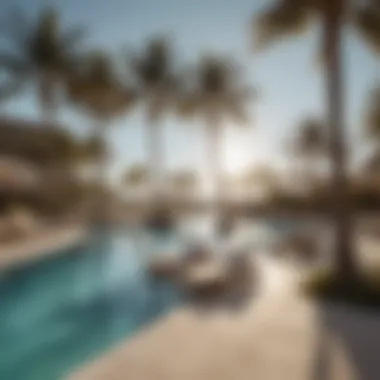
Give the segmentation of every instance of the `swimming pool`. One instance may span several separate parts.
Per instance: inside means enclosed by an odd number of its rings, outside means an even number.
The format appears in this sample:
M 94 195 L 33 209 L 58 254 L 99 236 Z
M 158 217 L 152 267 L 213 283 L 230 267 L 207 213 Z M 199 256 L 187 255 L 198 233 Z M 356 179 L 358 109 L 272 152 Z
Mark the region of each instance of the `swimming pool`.
M 169 284 L 153 283 L 146 277 L 143 268 L 147 255 L 152 254 L 149 239 L 138 235 L 132 230 L 122 229 L 110 232 L 99 231 L 91 235 L 83 245 L 67 251 L 58 252 L 49 258 L 25 266 L 16 270 L 0 273 L 0 380 L 56 380 L 61 378 L 73 369 L 86 361 L 99 355 L 119 341 L 131 335 L 144 325 L 166 312 L 179 301 L 179 297 Z M 168 237 L 157 238 L 154 242 L 157 251 L 160 243 L 164 247 L 168 242 Z
M 145 325 L 167 312 L 181 301 L 180 296 L 169 284 L 153 282 L 145 275 L 144 265 L 152 256 L 161 252 L 180 253 L 184 243 L 193 241 L 195 237 L 207 240 L 210 235 L 207 219 L 185 219 L 183 226 L 185 233 L 178 231 L 164 235 L 152 235 L 142 229 L 123 229 L 108 231 L 95 231 L 82 246 L 56 253 L 41 260 L 18 269 L 0 273 L 0 380 L 58 380 L 91 358 L 96 358 L 114 345 L 134 334 Z M 240 243 L 264 245 L 273 238 L 271 222 L 243 222 L 241 228 L 237 229 L 236 241 Z M 222 241 L 217 250 L 226 245 Z M 283 230 L 275 224 L 274 230 Z

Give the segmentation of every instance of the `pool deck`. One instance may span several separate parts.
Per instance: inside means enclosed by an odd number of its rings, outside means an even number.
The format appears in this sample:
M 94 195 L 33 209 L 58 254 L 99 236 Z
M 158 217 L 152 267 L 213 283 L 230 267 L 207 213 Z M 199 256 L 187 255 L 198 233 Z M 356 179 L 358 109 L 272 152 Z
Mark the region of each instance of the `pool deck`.
M 322 307 L 302 298 L 295 289 L 300 277 L 298 270 L 271 261 L 263 264 L 264 278 L 261 295 L 252 298 L 242 311 L 226 309 L 203 311 L 191 306 L 185 306 L 177 309 L 98 359 L 69 375 L 68 380 L 235 380 L 309 380 L 331 379 L 350 380 L 360 379 L 374 380 L 379 378 L 380 364 L 377 355 L 380 349 L 380 317 Z
M 44 256 L 51 255 L 62 249 L 69 248 L 78 244 L 86 238 L 88 232 L 87 228 L 82 225 L 71 225 L 63 225 L 52 227 L 46 227 L 21 240 L 9 243 L 0 243 L 0 270 L 7 269 L 29 262 L 35 261 Z

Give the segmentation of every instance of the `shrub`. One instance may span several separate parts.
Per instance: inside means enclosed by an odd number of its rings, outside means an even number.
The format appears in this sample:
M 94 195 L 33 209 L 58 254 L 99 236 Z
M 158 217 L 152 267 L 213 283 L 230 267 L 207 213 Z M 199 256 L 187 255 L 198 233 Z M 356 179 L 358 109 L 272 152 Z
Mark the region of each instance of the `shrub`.
M 303 285 L 306 293 L 315 297 L 321 300 L 326 300 L 372 308 L 380 308 L 380 268 L 376 268 L 368 272 L 364 272 L 359 275 L 353 280 L 349 281 L 340 279 L 333 271 L 327 269 L 316 271 L 308 277 Z

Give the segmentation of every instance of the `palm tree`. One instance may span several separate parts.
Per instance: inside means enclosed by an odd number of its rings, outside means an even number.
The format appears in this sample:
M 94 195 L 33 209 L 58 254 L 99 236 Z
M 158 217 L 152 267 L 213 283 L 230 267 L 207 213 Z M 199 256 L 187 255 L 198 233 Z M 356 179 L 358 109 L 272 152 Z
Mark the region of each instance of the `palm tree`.
M 44 8 L 39 14 L 36 20 L 31 19 L 18 9 L 11 12 L 3 23 L 0 34 L 4 39 L 9 48 L 3 47 L 0 53 L 0 68 L 8 79 L 0 90 L 1 98 L 3 100 L 20 91 L 28 84 L 35 86 L 40 105 L 42 118 L 45 123 L 52 125 L 56 114 L 59 87 L 64 84 L 68 74 L 76 59 L 83 33 L 78 27 L 62 30 L 58 13 L 50 8 Z
M 138 164 L 135 165 L 127 169 L 124 174 L 122 179 L 123 183 L 127 188 L 139 189 L 142 187 L 140 186 L 145 186 L 149 181 L 149 170 L 145 166 Z
M 172 174 L 171 178 L 171 182 L 176 194 L 180 195 L 185 196 L 193 195 L 195 190 L 197 186 L 198 179 L 196 173 L 190 170 L 181 170 Z
M 90 163 L 90 164 L 98 162 L 104 159 L 107 154 L 106 145 L 103 139 L 98 136 L 89 136 L 88 138 L 78 143 L 74 150 L 74 154 L 73 155 L 76 161 L 80 164 L 86 164 Z
M 68 95 L 69 101 L 86 113 L 92 119 L 93 127 L 93 139 L 103 141 L 103 147 L 105 138 L 104 133 L 110 122 L 123 115 L 130 110 L 134 103 L 135 97 L 134 92 L 120 81 L 115 72 L 111 59 L 103 53 L 97 52 L 93 52 L 86 57 L 76 71 L 72 73 L 68 83 Z M 99 182 L 104 184 L 106 173 L 106 154 L 103 154 L 99 169 Z
M 332 192 L 335 212 L 336 244 L 336 270 L 341 279 L 350 279 L 356 275 L 356 265 L 352 242 L 353 232 L 349 207 L 347 176 L 347 151 L 343 122 L 344 111 L 343 104 L 342 49 L 342 33 L 345 27 L 349 24 L 354 27 L 370 46 L 378 50 L 380 45 L 380 8 L 379 3 L 375 0 L 362 1 L 358 0 L 278 0 L 275 4 L 263 11 L 258 17 L 256 26 L 258 47 L 264 47 L 273 41 L 286 35 L 302 32 L 310 25 L 310 21 L 317 19 L 321 22 L 322 43 L 321 50 L 326 78 L 327 123 L 329 130 L 329 141 L 333 172 L 332 181 Z
M 260 195 L 265 198 L 270 198 L 273 194 L 277 192 L 280 187 L 280 181 L 279 176 L 274 167 L 262 164 L 258 164 L 251 167 L 243 174 L 242 178 L 242 182 L 244 187 L 248 188 L 250 196 L 255 193 Z
M 325 153 L 327 148 L 325 132 L 323 123 L 317 119 L 309 117 L 305 119 L 300 123 L 299 128 L 292 143 L 293 152 L 305 163 L 305 172 L 302 176 L 304 181 L 307 181 L 309 186 L 313 186 L 313 180 L 316 179 L 317 174 L 316 167 Z
M 189 75 L 189 88 L 180 103 L 180 113 L 184 116 L 198 116 L 206 125 L 208 147 L 207 152 L 208 157 L 207 160 L 210 166 L 211 182 L 214 187 L 213 192 L 215 203 L 220 202 L 220 194 L 222 186 L 221 182 L 222 174 L 220 158 L 220 137 L 223 125 L 227 122 L 231 122 L 235 124 L 245 124 L 249 121 L 247 106 L 252 94 L 251 88 L 243 84 L 239 69 L 235 63 L 221 57 L 209 56 L 203 59 L 195 66 L 194 75 Z
M 155 198 L 159 196 L 162 189 L 163 154 L 161 136 L 161 131 L 159 125 L 166 111 L 173 106 L 178 83 L 174 71 L 174 64 L 172 51 L 169 42 L 164 38 L 159 37 L 148 42 L 143 52 L 134 56 L 131 63 L 132 71 L 144 105 L 147 122 L 147 131 L 150 171 L 151 189 Z

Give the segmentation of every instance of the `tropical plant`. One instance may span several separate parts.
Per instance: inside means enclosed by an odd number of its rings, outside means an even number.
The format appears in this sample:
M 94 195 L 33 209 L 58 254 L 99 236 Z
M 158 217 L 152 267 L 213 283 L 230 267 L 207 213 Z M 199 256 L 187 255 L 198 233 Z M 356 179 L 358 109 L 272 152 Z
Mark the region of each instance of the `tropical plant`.
M 317 177 L 317 170 L 321 160 L 324 157 L 327 150 L 327 142 L 325 128 L 322 122 L 317 119 L 309 117 L 305 119 L 301 122 L 292 142 L 293 153 L 299 158 L 305 169 L 302 175 L 303 181 L 307 182 L 309 188 L 312 187 Z
M 269 196 L 274 192 L 280 187 L 279 183 L 280 183 L 279 177 L 274 168 L 270 166 L 260 164 L 262 165 L 255 165 L 249 168 L 243 175 L 242 181 L 244 186 L 251 190 L 257 191 L 260 190 L 265 190 L 268 196 Z
M 204 122 L 206 127 L 208 147 L 207 152 L 208 157 L 207 161 L 210 166 L 211 181 L 214 187 L 213 194 L 216 201 L 220 198 L 222 172 L 220 158 L 220 140 L 222 129 L 226 122 L 230 122 L 241 125 L 247 125 L 249 120 L 248 111 L 248 102 L 252 97 L 252 89 L 243 83 L 240 69 L 236 63 L 230 60 L 215 56 L 209 56 L 202 59 L 194 68 L 188 78 L 188 87 L 179 103 L 179 110 L 181 115 L 189 117 L 197 116 Z
M 77 66 L 76 70 L 72 72 L 68 82 L 68 90 L 67 92 L 68 100 L 87 114 L 92 121 L 93 127 L 93 139 L 102 141 L 106 149 L 105 135 L 106 127 L 109 127 L 110 123 L 131 109 L 135 99 L 135 94 L 128 86 L 123 83 L 117 75 L 111 58 L 104 53 L 100 52 L 93 52 L 83 59 L 81 64 Z M 94 207 L 92 210 L 95 214 L 96 219 L 100 214 L 100 218 L 106 215 L 108 202 L 108 195 L 106 179 L 107 173 L 107 156 L 103 155 L 98 163 L 98 175 L 95 181 L 103 190 L 93 198 Z
M 356 275 L 356 266 L 352 243 L 353 235 L 353 229 L 349 207 L 347 175 L 347 150 L 343 122 L 343 95 L 342 56 L 343 34 L 344 28 L 349 25 L 353 26 L 370 46 L 378 51 L 380 46 L 380 4 L 375 0 L 362 1 L 358 0 L 278 0 L 273 5 L 261 12 L 255 20 L 255 28 L 257 39 L 257 47 L 263 48 L 273 41 L 280 39 L 287 35 L 302 32 L 310 25 L 310 21 L 319 20 L 321 24 L 321 56 L 326 77 L 327 123 L 329 134 L 329 142 L 333 173 L 332 178 L 333 197 L 336 237 L 336 272 L 342 280 L 349 279 Z
M 41 127 L 40 123 L 30 122 L 20 119 L 7 119 L 3 118 L 0 124 L 0 152 L 5 156 L 17 157 L 22 160 L 42 168 L 58 166 L 61 168 L 65 167 L 67 168 L 81 162 L 84 157 L 91 160 L 95 158 L 96 152 L 89 146 L 95 142 L 87 141 L 81 141 L 61 125 L 54 123 L 54 128 L 46 127 Z M 98 146 L 98 150 L 103 149 Z
M 135 97 L 134 92 L 120 81 L 114 69 L 112 60 L 103 53 L 98 52 L 94 52 L 86 57 L 76 71 L 72 73 L 68 83 L 68 99 L 88 115 L 92 119 L 93 127 L 93 137 L 94 141 L 102 141 L 102 145 L 105 146 L 105 138 L 104 133 L 108 125 L 114 120 L 129 111 L 134 103 Z M 106 174 L 106 157 L 104 154 L 100 163 L 99 172 L 99 181 L 104 183 Z
M 103 160 L 107 156 L 107 152 L 106 145 L 104 140 L 98 136 L 90 136 L 84 140 L 77 143 L 76 148 L 75 157 L 79 163 L 96 163 Z
M 144 185 L 146 185 L 149 181 L 149 170 L 145 166 L 138 164 L 126 169 L 122 179 L 124 185 L 128 188 L 139 188 Z
M 175 75 L 175 64 L 172 50 L 169 41 L 164 38 L 160 37 L 149 41 L 142 52 L 134 55 L 130 64 L 145 110 L 147 122 L 147 131 L 150 173 L 151 189 L 155 198 L 158 196 L 162 190 L 163 151 L 162 147 L 160 122 L 167 111 L 172 108 L 175 100 L 178 82 Z
M 35 21 L 20 10 L 15 10 L 9 14 L 0 26 L 0 36 L 4 41 L 0 55 L 0 69 L 6 78 L 0 89 L 1 100 L 5 100 L 23 89 L 28 84 L 33 84 L 36 90 L 41 109 L 41 115 L 44 122 L 53 126 L 57 106 L 59 87 L 65 84 L 68 74 L 76 61 L 79 48 L 83 39 L 83 30 L 77 27 L 63 30 L 61 26 L 59 15 L 56 11 L 50 8 L 43 8 Z

